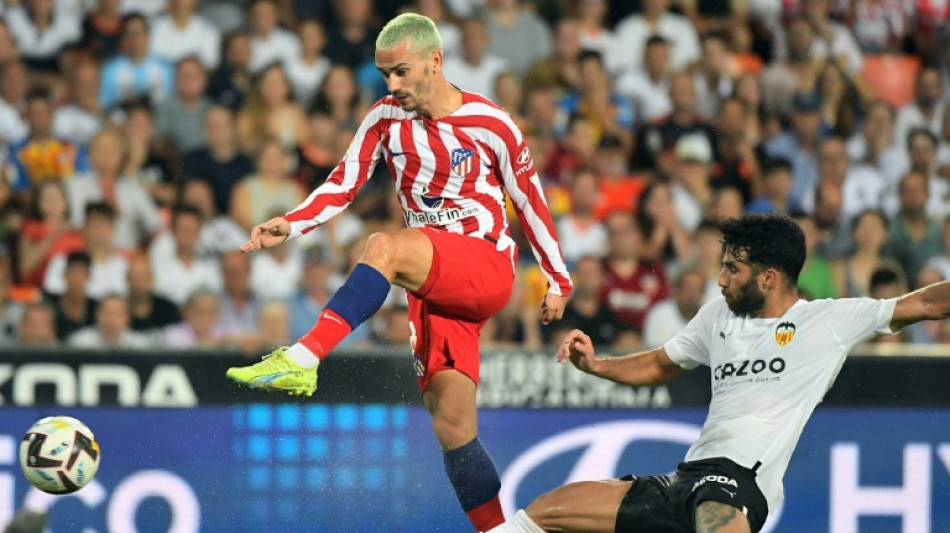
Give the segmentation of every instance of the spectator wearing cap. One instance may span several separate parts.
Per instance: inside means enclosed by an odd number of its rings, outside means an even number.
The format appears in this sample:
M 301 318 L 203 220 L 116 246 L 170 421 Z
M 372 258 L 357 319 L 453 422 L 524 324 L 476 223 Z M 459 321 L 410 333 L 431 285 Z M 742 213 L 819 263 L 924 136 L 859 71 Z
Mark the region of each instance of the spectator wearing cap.
M 278 8 L 276 0 L 254 0 L 249 4 L 247 20 L 251 30 L 250 41 L 250 60 L 248 66 L 251 72 L 259 72 L 269 65 L 291 60 L 300 54 L 300 43 L 292 32 L 278 26 Z
M 768 157 L 781 157 L 790 161 L 793 168 L 793 183 L 791 197 L 798 202 L 803 202 L 809 190 L 813 189 L 818 180 L 817 153 L 819 144 L 827 133 L 827 128 L 823 125 L 821 115 L 821 98 L 817 91 L 797 92 L 793 98 L 792 128 L 767 142 L 765 146 L 765 151 Z
M 680 137 L 675 148 L 676 161 L 670 185 L 670 190 L 673 206 L 680 226 L 691 235 L 698 226 L 711 201 L 712 192 L 710 186 L 710 179 L 712 167 L 712 149 L 707 138 L 703 135 L 691 134 Z
M 792 164 L 784 158 L 775 158 L 767 161 L 764 165 L 762 179 L 761 195 L 746 206 L 745 213 L 774 213 L 791 214 L 805 211 L 800 205 L 789 197 L 792 184 Z
M 134 13 L 123 16 L 122 31 L 122 53 L 107 62 L 103 67 L 99 98 L 101 106 L 108 108 L 133 98 L 147 96 L 153 104 L 159 103 L 172 94 L 174 73 L 172 66 L 166 61 L 150 53 L 149 48 L 149 28 L 147 20 L 143 15 Z
M 570 185 L 570 210 L 556 220 L 556 229 L 562 243 L 561 247 L 565 260 L 569 263 L 573 263 L 584 257 L 604 258 L 607 250 L 607 233 L 601 222 L 595 216 L 595 209 L 601 197 L 597 175 L 589 168 L 579 168 L 573 174 Z
M 90 275 L 85 287 L 86 293 L 92 298 L 97 299 L 109 294 L 126 294 L 128 290 L 127 283 L 128 260 L 118 252 L 114 244 L 114 236 L 117 217 L 114 209 L 108 204 L 101 202 L 91 202 L 84 208 L 82 233 L 83 249 L 90 261 Z M 43 281 L 43 287 L 46 292 L 52 294 L 61 294 L 69 287 L 69 279 L 66 278 L 69 254 L 56 255 L 50 262 Z
M 617 210 L 632 213 L 637 200 L 646 185 L 645 181 L 642 177 L 632 175 L 628 164 L 630 151 L 624 147 L 620 139 L 611 135 L 605 135 L 600 139 L 593 161 L 594 168 L 600 181 L 599 196 L 594 212 L 595 218 L 602 221 L 612 212 Z
M 490 52 L 504 58 L 513 72 L 523 77 L 535 62 L 549 56 L 553 49 L 550 29 L 540 17 L 526 8 L 522 0 L 492 0 L 486 3 L 483 19 L 488 31 Z
M 171 63 L 176 63 L 187 57 L 197 57 L 206 69 L 218 67 L 221 37 L 218 28 L 196 13 L 197 0 L 169 0 L 168 12 L 155 17 L 151 34 L 150 48 L 153 54 Z
M 670 98 L 669 55 L 669 42 L 660 35 L 653 35 L 647 39 L 644 49 L 644 55 L 642 67 L 627 71 L 617 79 L 615 86 L 617 92 L 630 100 L 639 121 L 644 123 L 659 120 L 668 115 L 672 109 L 672 102 Z
M 700 42 L 695 28 L 689 20 L 679 15 L 669 12 L 670 0 L 643 0 L 643 13 L 628 16 L 618 23 L 615 30 L 620 49 L 624 50 L 627 59 L 626 70 L 632 70 L 641 67 L 645 42 L 651 35 L 658 34 L 671 43 L 670 57 L 672 71 L 679 71 L 689 67 L 701 57 Z
M 462 43 L 461 54 L 455 57 L 445 59 L 443 71 L 446 78 L 461 89 L 484 95 L 493 100 L 495 99 L 493 85 L 496 77 L 507 70 L 508 65 L 505 59 L 488 52 L 488 36 L 484 21 L 475 18 L 465 21 L 462 25 Z
M 681 136 L 688 134 L 700 134 L 706 136 L 711 144 L 715 140 L 714 132 L 707 120 L 698 114 L 696 108 L 696 92 L 692 76 L 687 72 L 679 72 L 670 78 L 670 92 L 672 104 L 672 111 L 668 116 L 645 126 L 640 130 L 636 152 L 635 168 L 656 170 L 662 177 L 669 177 L 675 160 L 674 151 L 677 142 Z

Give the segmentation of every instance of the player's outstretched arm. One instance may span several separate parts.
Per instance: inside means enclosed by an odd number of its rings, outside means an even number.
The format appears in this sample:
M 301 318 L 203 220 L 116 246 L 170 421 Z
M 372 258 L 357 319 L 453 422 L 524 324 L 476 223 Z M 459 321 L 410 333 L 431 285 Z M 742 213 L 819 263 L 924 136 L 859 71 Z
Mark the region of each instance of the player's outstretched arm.
M 893 332 L 914 323 L 925 320 L 940 320 L 950 317 L 950 281 L 937 282 L 902 296 L 897 301 L 890 327 Z
M 648 351 L 635 353 L 619 357 L 596 357 L 591 338 L 576 328 L 568 334 L 557 352 L 557 358 L 560 363 L 565 363 L 568 359 L 577 368 L 587 373 L 623 384 L 640 386 L 664 384 L 685 370 L 671 360 L 663 347 Z

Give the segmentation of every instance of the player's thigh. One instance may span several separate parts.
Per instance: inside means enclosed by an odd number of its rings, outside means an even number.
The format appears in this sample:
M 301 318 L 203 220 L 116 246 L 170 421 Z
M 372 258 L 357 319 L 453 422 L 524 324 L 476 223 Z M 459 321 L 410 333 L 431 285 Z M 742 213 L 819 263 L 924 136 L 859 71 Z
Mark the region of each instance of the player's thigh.
M 423 394 L 424 403 L 432 418 L 434 431 L 443 449 L 448 450 L 455 449 L 469 443 L 477 434 L 476 385 L 471 378 L 456 370 L 447 369 L 438 372 L 431 377 Z
M 736 508 L 726 504 L 712 501 L 705 501 L 696 506 L 696 533 L 750 533 L 750 526 L 745 516 Z
M 606 480 L 604 481 L 589 481 L 572 483 L 554 490 L 539 497 L 529 505 L 525 512 L 546 532 L 615 533 L 618 512 L 625 496 L 636 481 Z

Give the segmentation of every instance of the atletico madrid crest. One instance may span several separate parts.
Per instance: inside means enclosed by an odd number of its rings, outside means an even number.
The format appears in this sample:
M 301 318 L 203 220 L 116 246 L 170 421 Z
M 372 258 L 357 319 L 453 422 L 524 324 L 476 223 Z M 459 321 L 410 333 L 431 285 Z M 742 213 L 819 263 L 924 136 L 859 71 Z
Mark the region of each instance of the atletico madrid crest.
M 451 156 L 452 170 L 457 174 L 464 177 L 468 175 L 472 171 L 474 150 L 462 148 L 452 149 Z
M 776 327 L 775 336 L 776 341 L 780 346 L 784 346 L 790 343 L 795 335 L 796 327 L 792 322 L 782 322 Z

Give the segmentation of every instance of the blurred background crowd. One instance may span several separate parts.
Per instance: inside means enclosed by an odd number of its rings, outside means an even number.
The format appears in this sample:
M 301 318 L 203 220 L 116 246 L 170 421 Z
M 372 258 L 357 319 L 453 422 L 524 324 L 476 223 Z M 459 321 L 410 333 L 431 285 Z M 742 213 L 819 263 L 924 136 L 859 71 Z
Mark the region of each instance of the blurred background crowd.
M 950 2 L 942 0 L 5 0 L 0 20 L 0 345 L 155 348 L 237 347 L 250 355 L 304 335 L 355 262 L 369 233 L 405 225 L 385 165 L 381 165 L 349 210 L 304 238 L 247 257 L 236 251 L 253 225 L 292 209 L 335 168 L 368 107 L 387 90 L 373 63 L 374 39 L 383 23 L 404 10 L 423 13 L 437 22 L 444 40 L 445 74 L 459 88 L 488 95 L 513 116 L 528 138 L 576 287 L 563 321 L 542 328 L 536 309 L 547 287 L 514 220 L 522 261 L 511 304 L 484 329 L 484 345 L 539 348 L 558 340 L 564 329 L 583 328 L 598 345 L 626 349 L 657 346 L 683 327 L 704 302 L 717 295 L 720 245 L 715 220 L 748 212 L 785 212 L 801 222 L 809 252 L 800 283 L 804 298 L 889 297 L 950 276 Z M 384 309 L 347 339 L 344 348 L 406 342 L 409 336 L 404 295 L 394 290 Z M 950 343 L 950 321 L 910 328 L 886 342 Z

